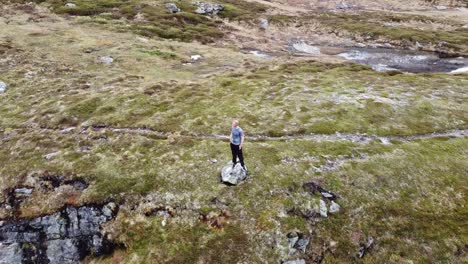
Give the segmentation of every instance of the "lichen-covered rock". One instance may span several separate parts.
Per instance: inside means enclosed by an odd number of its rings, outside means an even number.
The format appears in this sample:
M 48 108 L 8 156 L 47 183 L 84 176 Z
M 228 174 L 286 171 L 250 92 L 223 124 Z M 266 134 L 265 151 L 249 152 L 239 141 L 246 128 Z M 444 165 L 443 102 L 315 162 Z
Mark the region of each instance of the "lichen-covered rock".
M 247 178 L 247 174 L 245 170 L 243 169 L 239 163 L 236 164 L 234 168 L 233 169 L 232 163 L 228 163 L 225 167 L 223 167 L 221 174 L 221 181 L 226 184 L 231 185 L 237 185 L 241 182 Z
M 219 13 L 220 11 L 224 10 L 224 6 L 220 4 L 211 3 L 201 2 L 196 2 L 197 7 L 198 7 L 195 11 L 196 13 L 206 15 L 215 15 Z

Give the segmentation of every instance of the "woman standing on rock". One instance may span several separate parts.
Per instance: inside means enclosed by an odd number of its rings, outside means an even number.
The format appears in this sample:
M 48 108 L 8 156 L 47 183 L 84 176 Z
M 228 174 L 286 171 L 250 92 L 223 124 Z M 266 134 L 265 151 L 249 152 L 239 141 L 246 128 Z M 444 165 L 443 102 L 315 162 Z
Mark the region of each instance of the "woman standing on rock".
M 230 144 L 232 155 L 232 163 L 233 163 L 232 167 L 234 170 L 234 166 L 235 168 L 237 162 L 237 158 L 239 158 L 240 163 L 243 170 L 246 171 L 246 168 L 244 163 L 242 149 L 245 137 L 244 134 L 243 130 L 240 128 L 238 120 L 233 120 L 232 125 L 230 137 Z

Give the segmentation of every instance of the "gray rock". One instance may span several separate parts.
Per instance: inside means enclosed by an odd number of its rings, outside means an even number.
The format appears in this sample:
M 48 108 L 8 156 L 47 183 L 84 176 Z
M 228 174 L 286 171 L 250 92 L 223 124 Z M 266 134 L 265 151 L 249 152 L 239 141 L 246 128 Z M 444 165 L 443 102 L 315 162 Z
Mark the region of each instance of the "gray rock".
M 282 263 L 285 264 L 306 264 L 305 260 L 303 259 L 298 259 L 294 260 L 290 260 Z
M 75 127 L 71 127 L 67 128 L 60 130 L 60 133 L 63 134 L 68 134 L 75 130 Z
M 288 243 L 290 251 L 290 253 L 294 253 L 296 251 L 294 250 L 299 250 L 305 252 L 306 248 L 309 243 L 310 240 L 301 233 L 295 232 L 290 232 L 292 233 L 288 233 L 287 238 L 288 236 Z
M 462 26 L 462 28 L 468 28 L 468 24 L 464 24 L 466 25 Z
M 211 3 L 201 2 L 196 2 L 197 7 L 198 7 L 195 11 L 196 13 L 204 15 L 215 15 L 219 13 L 220 11 L 224 10 L 224 6 L 220 4 Z
M 49 240 L 47 243 L 47 249 L 46 253 L 50 264 L 74 264 L 79 263 L 80 258 L 79 251 L 76 245 L 76 241 L 72 239 L 58 239 L 56 240 Z
M 72 3 L 67 3 L 66 2 L 65 7 L 71 8 L 75 8 L 76 6 L 76 4 Z
M 335 6 L 337 7 L 335 8 L 340 9 L 349 9 L 349 5 L 345 2 L 341 2 Z
M 111 202 L 107 204 L 103 207 L 102 212 L 105 216 L 109 218 L 109 219 L 113 217 L 112 216 L 114 212 L 116 209 L 117 205 L 115 203 Z
M 32 194 L 33 189 L 27 188 L 18 188 L 13 191 L 18 194 L 25 195 L 27 196 Z
M 329 212 L 332 213 L 334 213 L 339 212 L 340 208 L 339 204 L 338 204 L 333 201 L 331 201 L 331 204 Z
M 113 63 L 114 59 L 112 57 L 108 56 L 103 56 L 98 58 L 98 62 L 104 64 L 109 65 Z
M 267 29 L 269 25 L 269 21 L 267 19 L 263 18 L 259 20 L 259 25 L 260 29 L 265 30 Z
M 199 60 L 203 57 L 202 56 L 197 54 L 195 55 L 191 55 L 191 61 L 195 61 L 194 62 Z
M 232 168 L 232 163 L 228 163 L 225 167 L 223 167 L 221 174 L 221 181 L 224 183 L 231 185 L 237 185 L 241 182 L 247 178 L 247 176 L 246 171 L 244 171 L 239 163 L 236 164 L 234 168 Z
M 14 243 L 10 244 L 4 243 L 0 243 L 0 264 L 7 264 L 22 263 L 22 249 L 19 243 Z
M 294 51 L 299 52 L 310 54 L 320 54 L 320 48 L 313 46 L 309 45 L 306 43 L 302 41 L 297 42 L 292 44 L 292 49 L 293 47 Z
M 288 237 L 288 245 L 290 249 L 294 248 L 294 247 L 296 243 L 299 239 L 298 234 L 294 232 L 292 232 L 287 235 Z
M 446 10 L 449 8 L 446 6 L 435 6 L 433 7 L 437 10 Z
M 309 243 L 309 239 L 307 238 L 300 238 L 296 243 L 294 246 L 294 248 L 296 248 L 298 250 L 305 252 L 306 248 Z
M 59 152 L 50 153 L 44 156 L 44 157 L 46 160 L 50 160 L 57 156 L 61 154 L 61 151 L 57 151 Z
M 173 3 L 166 3 L 165 6 L 171 13 L 177 13 L 181 11 L 181 9 L 177 7 L 177 5 Z
M 325 201 L 324 202 L 321 198 L 319 207 L 320 211 L 320 215 L 323 217 L 327 217 L 327 210 L 328 212 L 327 207 Z
M 363 258 L 366 254 L 374 245 L 375 240 L 374 239 L 373 237 L 369 236 L 367 242 L 365 244 L 361 244 L 360 248 L 359 249 L 358 254 L 357 254 L 359 258 Z
M 7 85 L 5 82 L 1 81 L 0 82 L 0 93 L 4 93 L 6 91 Z

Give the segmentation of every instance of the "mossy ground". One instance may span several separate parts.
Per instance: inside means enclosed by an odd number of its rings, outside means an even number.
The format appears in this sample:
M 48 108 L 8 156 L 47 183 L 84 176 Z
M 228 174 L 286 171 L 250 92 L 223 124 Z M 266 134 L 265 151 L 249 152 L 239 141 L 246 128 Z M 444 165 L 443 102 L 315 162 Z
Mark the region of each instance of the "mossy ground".
M 81 193 L 35 191 L 19 208 L 19 216 L 30 217 L 54 211 L 66 204 L 96 203 L 108 200 L 119 201 L 121 207 L 116 220 L 104 227 L 114 240 L 123 244 L 124 248 L 107 257 L 86 259 L 92 263 L 276 263 L 287 259 L 304 258 L 309 261 L 323 255 L 325 263 L 347 263 L 360 261 L 355 256 L 360 244 L 370 236 L 376 238 L 376 245 L 362 261 L 366 263 L 428 263 L 462 263 L 466 261 L 467 183 L 466 138 L 436 138 L 385 145 L 376 140 L 366 144 L 343 141 L 288 140 L 282 141 L 246 141 L 245 156 L 251 177 L 238 187 L 221 185 L 219 178 L 220 168 L 230 159 L 228 142 L 220 140 L 192 139 L 177 136 L 192 133 L 228 134 L 231 118 L 239 118 L 246 133 L 276 136 L 288 134 L 349 132 L 388 135 L 411 135 L 453 129 L 467 129 L 466 89 L 468 82 L 466 75 L 429 74 L 395 74 L 377 73 L 364 66 L 298 58 L 261 59 L 238 52 L 237 48 L 144 38 L 130 30 L 118 31 L 82 21 L 95 20 L 97 16 L 65 19 L 45 11 L 45 18 L 13 8 L 1 21 L 0 51 L 5 62 L 0 68 L 0 79 L 8 84 L 7 92 L 0 95 L 0 189 L 32 184 L 46 174 L 86 180 L 91 186 Z M 326 218 L 307 219 L 287 212 L 292 208 L 308 210 L 318 206 L 319 195 L 311 196 L 301 185 L 312 180 L 338 194 L 341 211 Z M 129 134 L 120 134 L 104 129 L 83 129 L 90 125 L 120 127 L 148 127 L 173 134 L 167 138 Z M 286 234 L 294 229 L 311 237 L 311 243 L 305 254 L 288 255 Z M 144 209 L 161 206 L 173 207 L 176 214 L 166 219 L 161 216 L 146 216 Z M 213 226 L 202 218 L 209 214 L 226 218 Z M 100 56 L 112 56 L 115 60 L 110 66 L 97 63 Z M 201 61 L 188 63 L 193 54 L 202 54 Z M 342 165 L 326 171 L 327 162 L 337 162 Z M 247 8 L 246 3 L 228 2 L 236 8 Z M 77 126 L 74 131 L 64 134 L 59 129 Z M 43 156 L 51 153 L 60 153 L 48 161 Z M 115 2 L 119 9 L 130 2 Z M 8 215 L 4 208 L 0 208 L 2 216 Z M 88 2 L 96 6 L 104 2 Z

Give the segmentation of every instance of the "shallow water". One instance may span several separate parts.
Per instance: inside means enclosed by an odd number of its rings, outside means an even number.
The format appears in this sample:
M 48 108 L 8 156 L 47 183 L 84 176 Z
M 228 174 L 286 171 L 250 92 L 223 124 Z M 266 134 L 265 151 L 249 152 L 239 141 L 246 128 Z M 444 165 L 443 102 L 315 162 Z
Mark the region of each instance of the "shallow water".
M 399 70 L 399 71 L 416 73 L 425 72 L 451 72 L 455 73 L 468 66 L 468 58 L 463 57 L 451 58 L 442 58 L 436 53 L 420 51 L 413 51 L 396 49 L 374 48 L 350 48 L 344 52 L 339 54 L 338 56 L 357 63 L 371 66 L 374 70 L 379 71 Z

